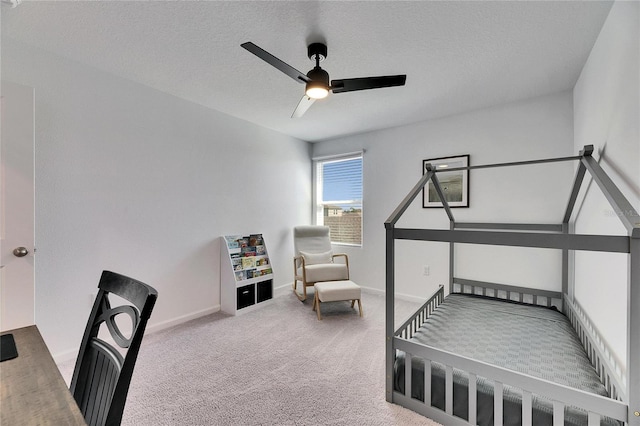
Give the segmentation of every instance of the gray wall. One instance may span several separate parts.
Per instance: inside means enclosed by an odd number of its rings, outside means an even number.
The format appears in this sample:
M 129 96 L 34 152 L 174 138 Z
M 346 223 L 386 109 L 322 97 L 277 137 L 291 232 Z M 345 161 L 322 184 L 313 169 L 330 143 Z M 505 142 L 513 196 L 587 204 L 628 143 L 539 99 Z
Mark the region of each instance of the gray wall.
M 309 144 L 97 70 L 11 41 L 6 36 L 2 41 L 2 79 L 35 87 L 36 225 L 36 322 L 51 350 L 58 359 L 75 356 L 90 309 L 90 297 L 95 294 L 101 271 L 108 268 L 154 285 L 160 294 L 149 328 L 153 330 L 220 309 L 220 248 L 218 238 L 226 234 L 263 233 L 272 259 L 276 286 L 291 282 L 292 226 L 310 221 L 311 167 L 309 157 Z
M 557 94 L 480 110 L 436 120 L 313 144 L 314 157 L 364 149 L 364 232 L 362 248 L 339 247 L 335 250 L 349 252 L 353 279 L 363 286 L 384 291 L 384 222 L 420 178 L 423 159 L 470 154 L 470 164 L 475 165 L 573 155 L 572 97 L 570 91 Z M 559 163 L 552 165 L 472 171 L 470 175 L 470 207 L 454 209 L 456 219 L 464 221 L 490 221 L 560 223 L 571 188 L 574 163 Z M 560 253 L 552 250 L 537 250 L 511 249 L 507 254 L 500 248 L 458 246 L 457 257 L 461 259 L 456 272 L 462 277 L 543 288 L 560 288 Z M 396 292 L 411 297 L 423 297 L 433 292 L 437 286 L 448 282 L 448 245 L 441 243 L 401 242 L 397 243 Z M 403 227 L 421 227 L 448 228 L 448 221 L 442 209 L 423 209 L 418 198 L 397 225 Z M 422 268 L 430 266 L 430 276 L 424 276 Z
M 574 90 L 575 147 L 593 143 L 596 149 L 594 156 L 635 208 L 640 211 L 640 48 L 640 4 L 636 2 L 618 2 L 614 4 L 588 59 Z M 596 326 L 611 346 L 622 363 L 626 363 L 627 282 L 628 256 L 621 254 L 576 252 L 575 295 L 577 299 L 589 313 Z M 580 201 L 575 227 L 578 233 L 627 235 L 616 215 L 626 212 L 614 212 L 595 183 L 591 184 L 587 179 Z

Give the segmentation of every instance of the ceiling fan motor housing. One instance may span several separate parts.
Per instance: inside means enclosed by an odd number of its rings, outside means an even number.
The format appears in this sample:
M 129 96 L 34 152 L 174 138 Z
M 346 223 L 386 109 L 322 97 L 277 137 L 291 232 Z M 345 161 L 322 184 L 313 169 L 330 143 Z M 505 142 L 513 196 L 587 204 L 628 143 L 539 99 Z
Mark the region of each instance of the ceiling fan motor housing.
M 318 56 L 318 61 L 323 61 L 327 56 L 327 46 L 322 43 L 313 43 L 308 46 L 308 56 L 311 61 L 316 61 L 316 56 Z
M 328 88 L 329 86 L 329 76 L 328 72 L 317 66 L 311 70 L 307 73 L 307 77 L 312 81 L 309 83 L 316 83 L 316 85 L 321 84 Z

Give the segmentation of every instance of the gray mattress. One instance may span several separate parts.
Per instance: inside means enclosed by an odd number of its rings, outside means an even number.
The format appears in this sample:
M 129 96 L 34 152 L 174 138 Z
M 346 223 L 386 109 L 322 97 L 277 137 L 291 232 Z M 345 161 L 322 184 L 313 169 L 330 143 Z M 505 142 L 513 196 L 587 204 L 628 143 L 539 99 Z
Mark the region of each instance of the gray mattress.
M 568 319 L 554 309 L 470 295 L 450 294 L 414 336 L 412 340 L 464 356 L 607 397 L 606 390 L 600 381 Z M 479 376 L 477 385 L 478 425 L 493 425 L 493 383 Z M 454 369 L 454 415 L 468 420 L 468 377 L 464 372 Z M 505 385 L 503 419 L 505 425 L 521 425 L 521 391 Z M 432 405 L 444 410 L 445 389 L 444 382 L 445 369 L 441 364 L 432 363 Z M 533 425 L 552 425 L 552 401 L 533 396 Z M 414 357 L 412 361 L 412 397 L 424 401 L 424 362 Z M 581 426 L 587 423 L 587 413 L 568 406 L 565 410 L 565 425 Z M 395 363 L 394 388 L 404 394 L 404 354 L 399 351 Z M 620 423 L 610 419 L 603 419 L 601 425 L 616 425 Z

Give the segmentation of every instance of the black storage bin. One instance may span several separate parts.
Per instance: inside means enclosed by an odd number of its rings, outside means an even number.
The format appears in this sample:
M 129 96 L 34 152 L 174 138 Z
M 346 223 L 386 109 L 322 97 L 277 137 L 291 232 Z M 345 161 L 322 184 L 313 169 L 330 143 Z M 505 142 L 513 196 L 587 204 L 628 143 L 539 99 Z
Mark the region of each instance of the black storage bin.
M 237 288 L 237 310 L 253 305 L 255 302 L 255 287 L 252 283 L 251 285 L 249 285 Z
M 273 297 L 272 290 L 273 286 L 272 284 L 272 280 L 265 280 L 267 281 L 257 282 L 257 302 L 259 303 L 270 299 Z

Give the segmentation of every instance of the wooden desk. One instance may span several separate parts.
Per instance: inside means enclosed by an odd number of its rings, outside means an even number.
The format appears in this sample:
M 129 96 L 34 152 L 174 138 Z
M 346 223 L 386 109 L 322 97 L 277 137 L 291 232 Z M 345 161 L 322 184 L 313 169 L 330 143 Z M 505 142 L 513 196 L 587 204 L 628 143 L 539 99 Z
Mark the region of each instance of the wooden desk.
M 13 334 L 18 353 L 18 357 L 0 363 L 0 425 L 86 425 L 84 418 L 57 367 L 36 326 L 27 327 L 6 331 L 1 334 Z

